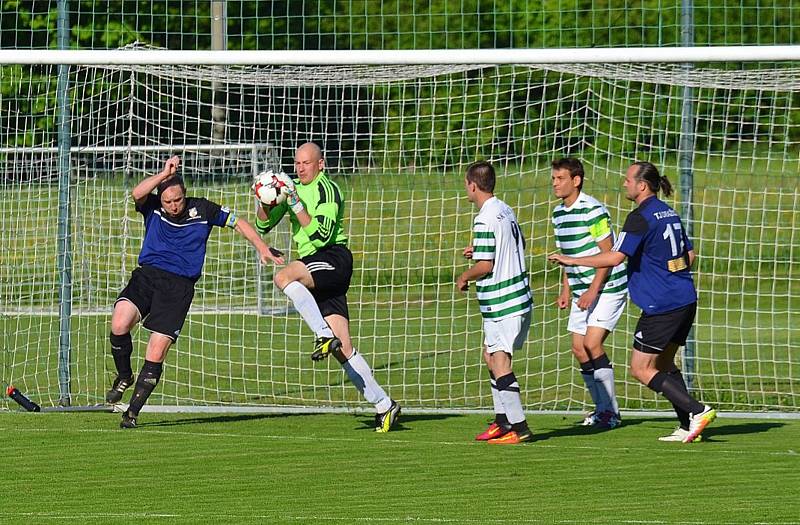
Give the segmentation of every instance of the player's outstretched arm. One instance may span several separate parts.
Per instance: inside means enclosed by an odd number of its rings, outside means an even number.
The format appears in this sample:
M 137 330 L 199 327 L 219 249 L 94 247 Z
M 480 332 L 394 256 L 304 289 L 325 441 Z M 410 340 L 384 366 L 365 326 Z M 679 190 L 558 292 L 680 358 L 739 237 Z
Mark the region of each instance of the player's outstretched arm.
M 621 263 L 625 260 L 626 256 L 623 252 L 615 251 L 610 251 L 590 256 L 577 258 L 568 256 L 558 253 L 554 253 L 548 256 L 549 261 L 558 263 L 565 266 L 585 266 L 597 268 L 608 267 L 612 267 Z
M 242 218 L 238 218 L 235 228 L 236 231 L 248 240 L 257 250 L 262 264 L 267 264 L 268 261 L 272 261 L 275 264 L 284 264 L 284 259 L 281 253 L 276 250 L 272 250 L 261 238 L 255 228 Z
M 137 205 L 143 204 L 147 197 L 160 183 L 176 174 L 181 160 L 179 156 L 175 155 L 167 160 L 162 171 L 157 174 L 148 177 L 138 183 L 132 190 L 132 196 Z

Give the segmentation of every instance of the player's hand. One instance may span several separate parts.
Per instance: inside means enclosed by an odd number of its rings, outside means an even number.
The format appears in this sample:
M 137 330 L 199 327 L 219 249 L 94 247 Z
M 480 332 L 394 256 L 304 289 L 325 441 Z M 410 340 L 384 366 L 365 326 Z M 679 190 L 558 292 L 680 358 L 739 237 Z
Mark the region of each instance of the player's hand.
M 570 293 L 569 289 L 564 289 L 559 295 L 557 299 L 556 303 L 559 309 L 564 309 L 568 307 L 570 303 Z
M 463 278 L 463 274 L 457 278 L 456 285 L 457 288 L 460 292 L 465 293 L 468 291 L 469 286 L 469 282 L 465 279 Z
M 472 259 L 472 257 L 474 252 L 474 248 L 471 244 L 463 250 L 463 254 L 464 258 L 468 259 Z
M 586 310 L 591 307 L 596 300 L 599 293 L 588 290 L 578 298 L 576 305 L 582 310 Z
M 546 258 L 551 262 L 558 263 L 562 265 L 569 266 L 573 266 L 573 258 L 564 255 L 560 253 L 553 253 Z
M 169 158 L 166 162 L 161 174 L 163 176 L 164 180 L 168 179 L 176 174 L 181 161 L 180 156 L 176 155 Z
M 288 197 L 291 193 L 296 193 L 296 186 L 294 182 L 291 177 L 282 171 L 273 175 L 283 184 L 280 191 L 284 192 Z
M 265 265 L 270 261 L 274 264 L 279 265 L 283 265 L 285 262 L 282 252 L 269 246 L 265 244 L 260 248 L 259 252 L 261 263 Z
M 287 202 L 292 211 L 297 215 L 305 209 L 303 204 L 299 197 L 294 181 L 285 173 L 281 172 L 275 176 L 283 183 L 281 190 L 287 197 Z

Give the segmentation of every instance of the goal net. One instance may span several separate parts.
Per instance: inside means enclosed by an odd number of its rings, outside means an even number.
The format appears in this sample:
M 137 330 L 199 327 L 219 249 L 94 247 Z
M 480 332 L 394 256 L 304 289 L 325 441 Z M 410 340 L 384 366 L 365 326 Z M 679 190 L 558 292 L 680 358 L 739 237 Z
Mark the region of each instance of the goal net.
M 456 293 L 454 279 L 467 265 L 460 252 L 469 243 L 474 210 L 462 191 L 464 167 L 478 159 L 490 160 L 500 173 L 496 193 L 516 210 L 528 247 L 527 259 L 535 303 L 530 337 L 513 361 L 527 410 L 584 410 L 590 402 L 570 350 L 566 313 L 555 307 L 561 269 L 546 263 L 546 254 L 556 250 L 550 217 L 557 200 L 550 188 L 550 161 L 567 155 L 580 158 L 588 170 L 584 190 L 608 205 L 617 230 L 632 207 L 620 189 L 625 168 L 636 159 L 654 162 L 678 189 L 669 201 L 689 222 L 698 256 L 695 278 L 699 293 L 698 317 L 684 365 L 700 398 L 724 410 L 797 411 L 800 407 L 800 353 L 792 345 L 800 334 L 800 70 L 790 65 L 764 63 L 720 66 L 662 64 L 381 66 L 73 66 L 66 68 L 68 112 L 58 111 L 58 66 L 1 66 L 0 82 L 7 87 L 0 101 L 0 204 L 0 367 L 3 382 L 14 384 L 43 405 L 100 403 L 115 374 L 108 341 L 110 310 L 135 265 L 143 234 L 142 218 L 134 211 L 130 190 L 141 178 L 158 171 L 169 154 L 181 155 L 189 195 L 208 197 L 253 221 L 256 207 L 249 188 L 255 173 L 267 167 L 291 170 L 293 150 L 305 140 L 322 145 L 329 172 L 345 193 L 347 234 L 356 263 L 349 298 L 354 345 L 369 359 L 378 381 L 406 407 L 446 410 L 492 408 L 481 352 L 482 326 L 475 296 Z M 164 376 L 149 405 L 215 405 L 360 407 L 362 402 L 335 360 L 313 364 L 309 357 L 314 337 L 271 282 L 274 267 L 260 267 L 249 243 L 229 230 L 212 232 L 204 273 L 182 335 L 167 357 Z M 605 345 L 616 369 L 618 395 L 622 409 L 668 409 L 667 404 L 632 379 L 626 366 L 638 309 L 632 303 Z M 295 257 L 286 228 L 269 233 L 266 241 Z M 148 332 L 134 329 L 134 370 L 140 368 Z M 69 155 L 59 140 L 59 129 L 69 134 Z

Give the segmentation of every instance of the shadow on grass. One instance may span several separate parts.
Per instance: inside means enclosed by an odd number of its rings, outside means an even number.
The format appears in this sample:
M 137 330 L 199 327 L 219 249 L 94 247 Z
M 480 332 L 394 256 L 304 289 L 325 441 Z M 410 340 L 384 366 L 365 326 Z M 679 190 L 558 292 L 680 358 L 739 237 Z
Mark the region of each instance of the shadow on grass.
M 402 411 L 391 430 L 392 433 L 413 430 L 404 425 L 406 424 L 421 421 L 438 421 L 454 417 L 463 417 L 459 415 L 449 414 L 404 414 Z M 365 417 L 363 414 L 359 414 L 355 417 L 360 421 L 361 425 L 355 428 L 356 430 L 371 429 L 375 429 L 375 420 L 374 416 L 369 416 Z
M 664 421 L 654 418 L 624 418 L 621 426 L 614 429 L 602 428 L 595 426 L 590 427 L 582 426 L 578 420 L 573 418 L 567 417 L 562 418 L 563 427 L 552 429 L 547 429 L 543 431 L 537 429 L 535 416 L 527 420 L 531 428 L 534 436 L 533 441 L 544 441 L 548 439 L 562 437 L 595 435 L 641 424 L 652 421 Z
M 714 441 L 727 441 L 723 439 L 715 439 L 725 436 L 763 433 L 778 428 L 785 426 L 785 423 L 776 421 L 762 422 L 755 422 L 726 424 L 718 419 L 703 431 L 703 441 L 713 442 Z
M 222 424 L 238 422 L 254 421 L 267 419 L 293 417 L 304 417 L 318 414 L 277 413 L 270 413 L 266 414 L 228 414 L 224 415 L 191 417 L 170 420 L 137 422 L 137 427 L 143 428 L 158 427 L 164 427 L 188 425 L 209 424 Z M 145 417 L 149 418 L 154 416 L 146 413 Z

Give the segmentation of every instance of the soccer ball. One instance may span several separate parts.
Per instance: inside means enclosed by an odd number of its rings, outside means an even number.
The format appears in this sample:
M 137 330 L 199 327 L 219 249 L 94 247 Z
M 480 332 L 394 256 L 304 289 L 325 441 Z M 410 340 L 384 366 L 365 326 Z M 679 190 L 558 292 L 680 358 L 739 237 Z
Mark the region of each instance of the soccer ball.
M 287 186 L 280 177 L 281 174 L 276 174 L 269 169 L 258 174 L 252 188 L 256 196 L 264 205 L 272 207 L 282 203 L 286 200 L 286 193 L 283 189 Z

